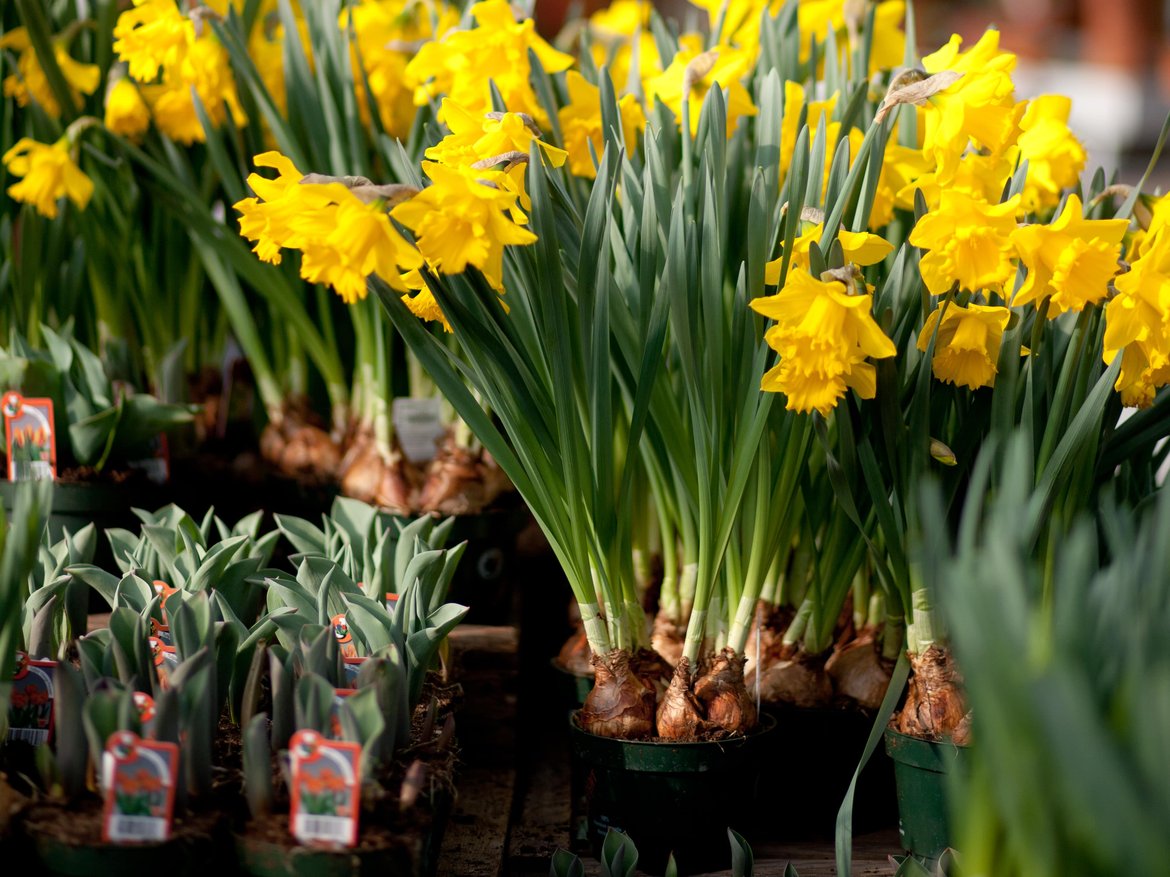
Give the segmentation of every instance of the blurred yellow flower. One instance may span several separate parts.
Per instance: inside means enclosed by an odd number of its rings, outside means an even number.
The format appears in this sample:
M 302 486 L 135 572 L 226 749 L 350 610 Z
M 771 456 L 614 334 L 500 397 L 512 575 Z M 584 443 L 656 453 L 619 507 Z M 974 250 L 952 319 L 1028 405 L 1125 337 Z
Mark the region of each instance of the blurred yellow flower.
M 1002 204 L 989 204 L 962 192 L 944 189 L 941 194 L 939 206 L 923 216 L 915 226 L 908 239 L 910 244 L 928 250 L 919 263 L 921 274 L 931 294 L 942 295 L 957 283 L 960 288 L 975 291 L 986 289 L 1000 291 L 1016 270 L 1012 258 L 1011 235 L 1016 226 L 1014 218 L 1019 202 L 1018 194 Z
M 1067 126 L 1072 103 L 1069 97 L 1059 95 L 1043 95 L 1029 101 L 1020 124 L 1021 132 L 1018 141 L 1020 160 L 1029 162 L 1023 195 L 1023 209 L 1032 212 L 1054 207 L 1059 203 L 1062 191 L 1075 186 L 1086 162 L 1086 150 Z
M 780 362 L 763 376 L 761 390 L 785 393 L 787 409 L 804 413 L 816 410 L 826 417 L 850 387 L 863 398 L 873 398 L 876 392 L 876 372 L 867 357 L 884 358 L 896 355 L 895 346 L 872 318 L 872 295 L 848 295 L 844 284 L 836 280 L 827 282 L 813 278 L 804 268 L 790 271 L 785 285 L 777 294 L 752 300 L 751 307 L 758 313 L 777 322 L 765 335 L 765 341 L 779 354 Z
M 3 93 L 5 97 L 13 97 L 20 107 L 27 106 L 31 97 L 51 118 L 60 118 L 61 108 L 40 64 L 25 27 L 17 27 L 0 36 L 0 49 L 11 49 L 19 53 L 16 72 L 6 77 L 3 82 Z M 56 62 L 68 86 L 75 110 L 83 106 L 82 95 L 90 95 L 97 89 L 100 79 L 100 71 L 98 65 L 79 62 L 73 59 L 61 41 L 54 39 L 53 48 Z
M 81 210 L 85 209 L 93 193 L 93 182 L 74 162 L 70 155 L 68 142 L 63 138 L 53 144 L 43 144 L 25 136 L 3 155 L 2 161 L 8 172 L 23 179 L 8 188 L 7 193 L 17 201 L 33 205 L 39 214 L 51 219 L 58 215 L 58 200 L 66 196 Z
M 1012 232 L 1012 241 L 1022 262 L 1028 269 L 1027 278 L 1014 297 L 1013 306 L 1034 303 L 1050 295 L 1049 317 L 1054 317 L 1067 311 L 1080 312 L 1086 305 L 1099 302 L 1107 296 L 1109 282 L 1118 271 L 1122 240 L 1128 227 L 1126 219 L 1084 220 L 1081 200 L 1074 194 L 1070 194 L 1060 216 L 1049 225 L 1024 225 Z
M 793 155 L 800 130 L 800 119 L 806 103 L 806 92 L 802 85 L 794 81 L 785 81 L 784 86 L 784 105 L 781 129 L 780 156 L 780 180 L 782 185 L 791 166 Z M 835 93 L 825 100 L 808 102 L 806 123 L 809 129 L 809 142 L 811 147 L 815 137 L 822 118 L 826 123 L 827 146 L 826 174 L 827 173 L 839 131 L 839 123 L 830 121 L 839 95 Z
M 1124 404 L 1144 408 L 1152 404 L 1156 390 L 1170 382 L 1170 253 L 1170 235 L 1160 234 L 1148 240 L 1142 255 L 1133 262 L 1129 271 L 1118 276 L 1113 283 L 1118 293 L 1105 306 L 1106 326 L 1103 342 L 1103 360 L 1111 364 L 1120 351 L 1123 355 L 1121 371 L 1115 385 Z
M 600 106 L 600 90 L 574 69 L 565 74 L 569 103 L 559 110 L 558 119 L 569 157 L 570 169 L 573 174 L 591 179 L 596 175 L 593 154 L 600 160 L 604 152 L 603 127 Z M 638 133 L 645 127 L 645 117 L 640 104 L 633 95 L 625 95 L 618 100 L 624 146 L 628 156 L 636 149 Z
M 595 66 L 599 69 L 606 65 L 615 90 L 619 94 L 629 91 L 636 51 L 637 82 L 643 82 L 663 70 L 656 42 L 649 28 L 649 21 L 652 4 L 646 0 L 617 0 L 589 17 L 590 49 Z
M 681 128 L 683 117 L 684 86 L 688 68 L 692 71 L 693 84 L 685 96 L 689 118 L 690 135 L 697 134 L 703 102 L 711 88 L 718 86 L 726 93 L 726 136 L 731 137 L 741 117 L 756 115 L 757 110 L 741 80 L 749 73 L 753 58 L 750 52 L 726 46 L 717 46 L 703 53 L 697 40 L 679 40 L 683 46 L 664 72 L 646 82 L 647 98 L 662 103 L 670 109 Z
M 133 81 L 125 76 L 112 81 L 106 92 L 104 115 L 104 125 L 112 132 L 137 142 L 148 129 L 151 119 L 150 111 Z
M 931 367 L 935 377 L 944 382 L 973 389 L 994 386 L 1003 333 L 1012 314 L 1009 308 L 971 304 L 964 307 L 953 302 L 947 305 L 940 324 L 940 318 L 944 305 L 940 305 L 930 314 L 918 336 L 917 348 L 925 353 L 933 337 L 936 343 Z
M 455 30 L 422 46 L 405 70 L 406 83 L 414 89 L 415 104 L 421 106 L 440 96 L 447 96 L 473 114 L 482 115 L 492 110 L 490 82 L 497 87 L 508 111 L 528 113 L 543 129 L 549 121 L 529 82 L 530 66 L 528 51 L 534 52 L 545 71 L 551 75 L 568 69 L 573 63 L 573 57 L 556 50 L 539 36 L 531 19 L 517 22 L 507 0 L 486 0 L 471 7 L 470 13 L 479 26 L 469 30 Z
M 406 68 L 419 45 L 459 25 L 458 8 L 446 3 L 419 2 L 415 0 L 366 0 L 343 9 L 339 25 L 344 29 L 353 28 L 354 38 L 349 47 L 359 111 L 367 125 L 369 113 L 362 72 L 363 68 L 383 125 L 391 135 L 405 139 L 409 133 L 416 111 L 413 89 L 406 79 Z
M 861 20 L 856 23 L 862 26 L 867 5 L 852 4 L 845 0 L 800 0 L 798 8 L 798 24 L 801 35 L 801 60 L 807 59 L 811 52 L 811 43 L 814 38 L 823 44 L 830 29 L 837 35 L 837 44 L 843 52 L 850 51 L 849 32 L 846 17 L 851 5 L 861 10 Z M 905 49 L 905 36 L 901 28 L 905 13 L 905 2 L 901 0 L 886 0 L 876 3 L 868 73 L 893 68 L 903 64 Z M 778 12 L 781 4 L 773 2 L 772 13 Z
M 248 121 L 239 102 L 228 54 L 211 31 L 191 44 L 177 67 L 167 69 L 163 84 L 144 87 L 143 94 L 151 108 L 159 130 L 171 140 L 188 145 L 205 140 L 206 135 L 197 113 L 192 93 L 197 94 L 212 125 L 219 127 L 225 122 L 229 108 L 236 125 L 242 125 Z
M 394 207 L 390 215 L 414 232 L 419 249 L 428 264 L 444 274 L 460 274 L 470 265 L 478 268 L 497 292 L 503 289 L 503 252 L 505 246 L 530 244 L 536 240 L 536 235 L 514 222 L 517 194 L 501 185 L 504 173 L 451 167 L 435 162 L 424 162 L 423 169 L 433 183 L 409 200 Z
M 195 41 L 195 23 L 183 15 L 174 0 L 134 0 L 134 6 L 120 14 L 113 30 L 114 42 L 113 49 L 119 59 L 128 63 L 130 75 L 140 82 L 151 83 L 157 78 L 161 69 L 173 67 L 181 63 L 189 48 Z

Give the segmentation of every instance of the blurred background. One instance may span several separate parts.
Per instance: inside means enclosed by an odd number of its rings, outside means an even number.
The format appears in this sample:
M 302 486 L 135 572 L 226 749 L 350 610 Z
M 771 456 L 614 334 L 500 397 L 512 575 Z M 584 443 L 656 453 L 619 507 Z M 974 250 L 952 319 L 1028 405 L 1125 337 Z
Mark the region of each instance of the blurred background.
M 1088 174 L 1103 166 L 1108 174 L 1118 171 L 1120 182 L 1137 183 L 1170 108 L 1170 0 L 915 0 L 920 55 L 942 46 L 954 32 L 963 36 L 965 46 L 975 42 L 988 26 L 1000 29 L 1002 47 L 1020 56 L 1016 75 L 1017 97 L 1024 98 L 1052 92 L 1073 97 L 1070 125 L 1089 149 Z M 555 35 L 566 17 L 591 13 L 609 4 L 607 0 L 536 0 L 535 17 L 543 33 Z M 673 18 L 685 29 L 698 29 L 706 26 L 706 13 L 684 0 L 653 0 L 664 17 Z M 1170 188 L 1170 167 L 1161 167 L 1150 180 L 1163 191 Z
M 1164 0 L 916 0 L 920 51 L 928 51 L 944 43 L 953 32 L 963 36 L 965 44 L 975 40 L 990 25 L 1001 30 L 1001 47 L 1020 56 L 1015 79 L 1019 98 L 1054 92 L 1073 97 L 1070 127 L 1084 142 L 1089 152 L 1088 170 L 1102 165 L 1108 171 L 1119 169 L 1121 181 L 1135 183 L 1142 173 L 1170 106 L 1170 2 Z M 1156 177 L 1164 190 L 1170 182 L 1170 172 L 1163 170 Z

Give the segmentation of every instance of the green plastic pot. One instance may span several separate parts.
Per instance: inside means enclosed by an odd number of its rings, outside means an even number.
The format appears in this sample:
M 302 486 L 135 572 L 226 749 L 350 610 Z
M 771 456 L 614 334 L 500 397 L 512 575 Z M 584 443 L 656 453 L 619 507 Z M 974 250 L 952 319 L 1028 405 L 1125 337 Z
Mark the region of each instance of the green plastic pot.
M 934 742 L 902 734 L 888 727 L 885 732 L 886 751 L 893 760 L 899 812 L 899 831 L 903 848 L 915 856 L 936 859 L 953 844 L 946 792 L 947 774 L 960 766 L 965 759 L 966 748 L 949 742 Z
M 680 874 L 694 874 L 726 868 L 729 862 L 727 827 L 739 830 L 748 825 L 758 796 L 761 773 L 758 769 L 761 747 L 766 746 L 776 727 L 775 720 L 763 714 L 760 729 L 751 735 L 722 741 L 690 743 L 635 741 L 596 736 L 581 729 L 575 712 L 569 719 L 575 761 L 582 774 L 590 843 L 598 855 L 608 828 L 626 831 L 639 850 L 639 869 L 651 874 L 662 874 L 672 851 Z

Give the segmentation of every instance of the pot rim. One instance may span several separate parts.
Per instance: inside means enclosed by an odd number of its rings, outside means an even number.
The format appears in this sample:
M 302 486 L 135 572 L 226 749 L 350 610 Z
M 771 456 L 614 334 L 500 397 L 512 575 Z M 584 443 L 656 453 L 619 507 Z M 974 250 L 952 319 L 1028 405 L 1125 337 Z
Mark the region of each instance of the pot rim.
M 569 720 L 571 733 L 595 742 L 595 745 L 615 745 L 639 747 L 666 747 L 691 751 L 714 747 L 722 749 L 731 747 L 740 748 L 774 732 L 778 726 L 776 718 L 761 711 L 759 715 L 759 727 L 749 735 L 727 738 L 720 740 L 694 741 L 646 740 L 632 740 L 598 735 L 587 731 L 580 726 L 578 719 L 581 708 L 570 711 Z

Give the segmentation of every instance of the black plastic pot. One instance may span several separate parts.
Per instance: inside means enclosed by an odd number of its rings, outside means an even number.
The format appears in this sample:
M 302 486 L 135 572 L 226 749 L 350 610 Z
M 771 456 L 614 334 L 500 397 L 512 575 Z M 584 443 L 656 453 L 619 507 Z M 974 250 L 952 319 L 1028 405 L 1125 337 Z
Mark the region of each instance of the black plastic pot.
M 166 503 L 167 489 L 142 480 L 133 480 L 127 483 L 95 482 L 56 482 L 53 489 L 52 510 L 49 526 L 51 537 L 58 541 L 65 531 L 72 533 L 91 523 L 95 523 L 99 531 L 112 527 L 130 526 L 136 519 L 130 510 L 135 507 L 154 509 Z M 0 479 L 0 492 L 6 512 L 10 512 L 14 506 L 17 484 Z
M 770 787 L 794 790 L 798 797 L 779 820 L 773 813 L 766 814 L 761 829 L 764 836 L 778 840 L 828 840 L 834 837 L 837 814 L 873 726 L 873 717 L 857 709 L 809 708 L 764 704 L 764 710 L 776 720 L 777 728 L 764 751 L 762 767 Z M 859 834 L 897 825 L 897 800 L 895 790 L 893 761 L 880 749 L 874 752 L 859 778 L 854 797 L 853 830 Z
M 953 843 L 946 791 L 948 773 L 961 767 L 965 759 L 966 748 L 949 742 L 933 742 L 902 734 L 888 727 L 885 732 L 885 748 L 893 760 L 896 779 L 899 816 L 899 831 L 903 848 L 916 856 L 936 859 Z
M 672 851 L 681 875 L 724 869 L 729 861 L 727 827 L 739 830 L 748 823 L 758 795 L 761 774 L 757 767 L 762 747 L 768 745 L 776 726 L 771 716 L 761 716 L 761 729 L 750 736 L 715 742 L 685 743 L 634 741 L 597 736 L 582 730 L 574 713 L 569 722 L 575 760 L 583 774 L 590 840 L 596 855 L 609 828 L 626 831 L 639 850 L 639 869 L 651 874 L 662 874 Z
M 428 831 L 418 836 L 401 836 L 397 844 L 385 848 L 334 850 L 274 842 L 246 834 L 235 835 L 235 848 L 239 872 L 257 877 L 436 877 L 437 868 L 442 841 L 453 804 L 452 794 L 444 789 L 438 789 L 429 800 L 432 810 Z
M 58 837 L 29 832 L 23 840 L 27 847 L 21 851 L 24 861 L 35 863 L 26 873 L 57 875 L 61 877 L 105 877 L 109 875 L 165 874 L 169 877 L 195 877 L 222 870 L 231 863 L 224 861 L 223 851 L 214 840 L 204 837 L 193 839 L 178 837 L 161 844 L 123 845 L 62 843 Z
M 594 684 L 594 677 L 581 675 L 568 670 L 556 657 L 549 661 L 555 673 L 556 684 L 560 695 L 559 700 L 569 705 L 570 709 L 580 709 Z
M 361 851 L 355 850 L 337 852 L 309 847 L 284 845 L 241 835 L 236 842 L 237 857 L 241 873 L 262 877 L 376 877 L 394 877 L 413 873 L 409 853 L 402 847 Z

